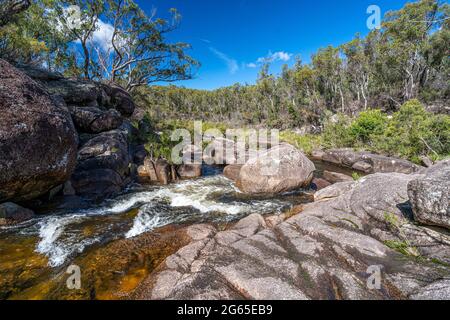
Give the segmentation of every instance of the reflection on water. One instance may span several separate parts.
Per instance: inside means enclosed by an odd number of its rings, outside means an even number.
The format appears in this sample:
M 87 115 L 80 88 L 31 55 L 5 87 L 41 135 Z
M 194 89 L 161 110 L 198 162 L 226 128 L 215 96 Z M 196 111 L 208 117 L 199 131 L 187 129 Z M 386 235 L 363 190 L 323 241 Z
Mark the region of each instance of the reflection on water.
M 252 213 L 269 214 L 278 214 L 304 201 L 299 192 L 270 199 L 255 199 L 244 195 L 237 190 L 232 182 L 221 175 L 217 175 L 220 169 L 208 168 L 204 173 L 210 175 L 197 180 L 184 181 L 167 186 L 140 186 L 132 188 L 122 195 L 113 200 L 106 201 L 103 205 L 91 209 L 65 212 L 57 212 L 9 229 L 5 228 L 0 232 L 0 247 L 3 236 L 11 231 L 19 236 L 38 238 L 35 251 L 47 257 L 49 266 L 54 267 L 61 266 L 93 245 L 100 245 L 119 238 L 130 238 L 163 226 L 171 224 L 213 222 L 217 223 L 234 221 Z

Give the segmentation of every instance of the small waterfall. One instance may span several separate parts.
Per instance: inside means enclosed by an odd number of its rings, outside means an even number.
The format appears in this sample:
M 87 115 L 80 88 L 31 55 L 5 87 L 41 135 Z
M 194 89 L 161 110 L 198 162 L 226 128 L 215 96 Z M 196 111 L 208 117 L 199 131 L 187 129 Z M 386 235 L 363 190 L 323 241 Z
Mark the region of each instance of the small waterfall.
M 36 224 L 26 226 L 21 232 L 35 234 L 40 238 L 35 251 L 48 256 L 50 266 L 57 267 L 66 263 L 92 245 L 106 243 L 112 240 L 122 238 L 131 238 L 166 225 L 185 223 L 214 223 L 234 221 L 253 213 L 266 214 L 279 214 L 293 206 L 292 195 L 268 199 L 254 199 L 241 194 L 235 187 L 233 183 L 222 175 L 215 175 L 194 180 L 184 181 L 166 186 L 148 186 L 144 189 L 132 190 L 125 194 L 92 209 L 57 213 L 40 218 Z

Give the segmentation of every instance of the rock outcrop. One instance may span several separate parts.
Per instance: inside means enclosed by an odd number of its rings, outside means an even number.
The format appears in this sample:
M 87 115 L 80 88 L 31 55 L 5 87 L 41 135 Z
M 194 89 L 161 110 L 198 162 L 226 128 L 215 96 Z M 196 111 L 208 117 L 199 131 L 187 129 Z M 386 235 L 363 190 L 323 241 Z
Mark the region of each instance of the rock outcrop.
M 0 225 L 11 224 L 25 221 L 34 218 L 34 212 L 28 209 L 22 207 L 10 202 L 5 202 L 7 203 L 0 204 Z
M 331 183 L 335 183 L 349 181 L 353 181 L 353 178 L 347 175 L 340 173 L 336 172 L 324 171 L 323 174 L 323 178 L 326 180 Z
M 134 154 L 134 144 L 137 134 L 136 130 L 126 118 L 134 112 L 134 104 L 129 94 L 123 89 L 115 85 L 109 85 L 88 80 L 68 79 L 59 74 L 28 66 L 19 66 L 20 70 L 32 78 L 38 86 L 50 94 L 51 99 L 64 109 L 65 114 L 72 127 L 73 134 L 79 137 L 79 145 L 76 141 L 72 144 L 62 141 L 66 148 L 73 145 L 71 156 L 68 161 L 71 166 L 68 174 L 60 179 L 48 178 L 47 181 L 52 181 L 52 187 L 64 184 L 69 178 L 73 189 L 68 196 L 72 197 L 76 195 L 91 200 L 100 200 L 120 192 L 125 186 L 131 182 L 136 170 L 133 166 Z M 42 151 L 49 155 L 58 154 L 58 146 L 51 139 L 60 139 L 57 133 L 49 133 L 44 137 L 39 137 L 40 143 L 46 145 L 49 151 L 42 147 Z M 39 92 L 33 87 L 28 94 L 33 97 Z M 16 144 L 19 145 L 25 144 L 23 139 Z M 35 143 L 35 147 L 39 147 L 39 143 Z M 33 194 L 30 198 L 34 198 L 37 194 Z M 29 157 L 23 157 L 27 162 Z M 62 191 L 61 196 L 67 196 Z M 73 129 L 74 125 L 79 134 Z
M 434 225 L 444 227 L 450 229 L 450 161 L 446 161 L 444 166 L 439 165 L 439 170 L 431 169 L 423 176 L 411 181 L 408 186 L 408 192 L 410 201 L 412 205 L 415 220 L 426 225 Z
M 158 183 L 164 185 L 166 185 L 179 179 L 193 179 L 198 178 L 202 176 L 202 170 L 203 166 L 200 164 L 190 164 L 172 165 L 167 161 L 163 159 L 152 160 L 150 157 L 146 157 L 143 164 L 138 167 L 138 174 L 139 178 L 142 183 Z
M 80 132 L 91 133 L 95 134 L 117 129 L 119 127 L 122 125 L 123 119 L 117 110 L 112 109 L 104 111 L 96 107 L 74 107 L 71 111 L 72 118 L 77 128 Z
M 171 176 L 172 170 L 171 166 L 166 160 L 162 159 L 157 159 L 154 163 L 155 172 L 158 180 L 162 185 L 167 185 L 175 178 Z
M 42 83 L 52 95 L 56 95 L 62 97 L 69 107 L 73 106 L 78 107 L 98 107 L 104 110 L 111 109 L 117 110 L 122 116 L 127 117 L 131 116 L 135 110 L 135 106 L 131 97 L 125 90 L 114 84 L 109 85 L 87 80 L 61 78 L 56 74 L 51 73 L 27 66 L 22 66 L 22 70 L 37 81 Z
M 41 196 L 56 186 L 62 184 L 69 179 L 75 167 L 78 139 L 70 114 L 63 101 L 49 95 L 45 88 L 20 71 L 1 59 L 0 61 L 0 202 L 9 200 L 16 201 L 22 201 L 31 199 Z
M 414 173 L 420 170 L 421 168 L 411 162 L 406 160 L 379 155 L 366 152 L 358 152 L 351 149 L 345 148 L 343 149 L 333 149 L 325 151 L 313 151 L 313 158 L 316 160 L 320 160 L 349 168 L 366 173 L 387 173 L 394 172 L 407 174 Z
M 133 114 L 135 109 L 135 105 L 132 98 L 129 93 L 122 88 L 116 85 L 110 85 L 108 86 L 103 86 L 103 89 L 107 94 L 108 99 L 107 104 L 109 107 L 119 111 L 124 117 L 129 117 Z
M 191 179 L 198 178 L 202 176 L 202 165 L 200 164 L 185 164 L 177 166 L 176 171 L 178 175 L 181 179 Z
M 355 182 L 344 182 L 332 192 L 327 192 L 327 188 L 322 190 L 324 197 L 321 201 L 304 206 L 301 212 L 284 221 L 271 219 L 270 223 L 257 214 L 246 217 L 229 230 L 219 231 L 208 225 L 197 225 L 190 227 L 191 243 L 166 259 L 164 263 L 141 284 L 131 297 L 141 299 L 359 299 L 450 299 L 447 280 L 450 275 L 450 235 L 415 225 L 411 219 L 407 190 L 408 183 L 421 176 L 395 173 L 370 175 Z M 377 269 L 380 277 L 379 288 L 373 280 Z
M 72 185 L 77 195 L 96 200 L 113 195 L 121 191 L 127 184 L 131 182 L 128 178 L 130 175 L 129 166 L 131 162 L 131 157 L 129 153 L 129 142 L 125 133 L 120 130 L 113 130 L 96 135 L 80 146 L 78 153 L 78 160 L 76 168 L 71 180 Z
M 280 144 L 259 155 L 260 156 L 252 158 L 240 169 L 239 177 L 236 184 L 241 191 L 248 194 L 276 194 L 294 190 L 299 188 L 308 186 L 312 181 L 315 168 L 314 164 L 300 151 L 294 147 L 288 144 Z
M 312 182 L 311 186 L 313 190 L 318 191 L 328 187 L 332 184 L 328 181 L 324 179 L 320 178 L 314 178 L 312 181 Z

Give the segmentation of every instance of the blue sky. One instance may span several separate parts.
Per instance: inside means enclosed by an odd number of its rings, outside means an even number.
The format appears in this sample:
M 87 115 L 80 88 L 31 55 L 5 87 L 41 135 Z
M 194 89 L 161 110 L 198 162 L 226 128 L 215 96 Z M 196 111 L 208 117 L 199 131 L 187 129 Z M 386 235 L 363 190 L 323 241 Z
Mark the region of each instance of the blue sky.
M 309 62 L 311 54 L 321 47 L 329 45 L 338 45 L 350 40 L 358 32 L 365 36 L 369 31 L 366 25 L 368 15 L 366 11 L 369 5 L 375 4 L 380 7 L 383 15 L 388 11 L 400 9 L 408 1 L 400 0 L 251 0 L 137 0 L 138 4 L 148 13 L 155 7 L 159 17 L 167 17 L 169 8 L 177 8 L 183 18 L 179 29 L 170 34 L 169 40 L 190 43 L 194 48 L 188 53 L 203 64 L 193 79 L 175 84 L 191 88 L 212 89 L 237 83 L 255 83 L 258 71 L 259 59 L 271 56 L 273 61 L 271 71 L 276 74 L 280 72 L 283 63 L 293 65 L 296 55 L 300 55 L 303 61 Z

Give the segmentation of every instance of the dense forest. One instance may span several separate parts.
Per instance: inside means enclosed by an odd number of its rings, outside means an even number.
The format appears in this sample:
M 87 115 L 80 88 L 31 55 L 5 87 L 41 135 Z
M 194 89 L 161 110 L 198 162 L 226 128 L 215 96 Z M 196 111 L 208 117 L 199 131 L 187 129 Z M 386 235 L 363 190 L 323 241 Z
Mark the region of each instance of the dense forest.
M 435 111 L 443 113 L 448 112 L 450 93 L 449 75 L 450 71 L 449 47 L 450 39 L 450 5 L 436 0 L 421 0 L 407 5 L 399 11 L 388 12 L 385 16 L 380 30 L 374 29 L 365 38 L 358 35 L 351 41 L 338 47 L 329 46 L 318 50 L 312 57 L 311 63 L 305 64 L 299 57 L 293 67 L 284 66 L 280 75 L 269 74 L 269 61 L 262 66 L 256 85 L 236 85 L 211 91 L 189 89 L 172 86 L 141 87 L 135 93 L 141 105 L 149 112 L 152 119 L 200 119 L 237 125 L 262 125 L 284 129 L 300 127 L 311 124 L 319 128 L 326 119 L 338 112 L 353 116 L 363 110 L 374 108 L 389 112 L 398 111 L 401 105 L 407 101 L 416 98 L 428 106 L 433 106 Z

